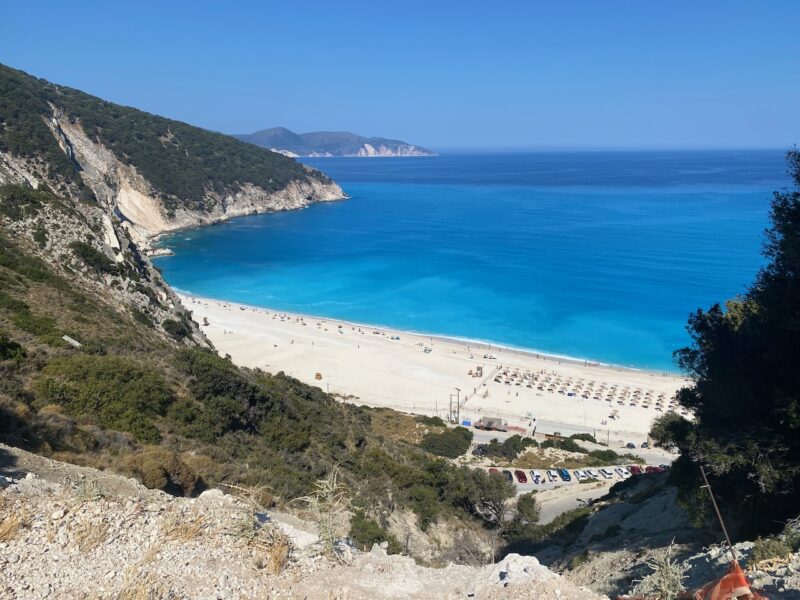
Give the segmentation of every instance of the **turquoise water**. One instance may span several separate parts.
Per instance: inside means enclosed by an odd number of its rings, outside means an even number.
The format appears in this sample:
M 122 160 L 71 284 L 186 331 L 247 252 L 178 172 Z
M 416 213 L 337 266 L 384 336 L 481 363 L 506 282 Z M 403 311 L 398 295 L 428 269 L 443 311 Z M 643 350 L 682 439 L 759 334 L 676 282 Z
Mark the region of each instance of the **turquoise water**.
M 343 202 L 318 204 L 301 211 L 239 218 L 220 225 L 178 233 L 164 239 L 176 255 L 156 261 L 173 287 L 195 294 L 274 308 L 397 328 L 487 341 L 545 352 L 645 368 L 673 371 L 672 352 L 690 341 L 684 328 L 689 312 L 743 292 L 763 262 L 760 252 L 772 192 L 789 184 L 781 151 L 743 152 L 543 153 L 446 155 L 432 158 L 380 159 L 319 159 L 307 161 L 333 177 L 353 198 Z

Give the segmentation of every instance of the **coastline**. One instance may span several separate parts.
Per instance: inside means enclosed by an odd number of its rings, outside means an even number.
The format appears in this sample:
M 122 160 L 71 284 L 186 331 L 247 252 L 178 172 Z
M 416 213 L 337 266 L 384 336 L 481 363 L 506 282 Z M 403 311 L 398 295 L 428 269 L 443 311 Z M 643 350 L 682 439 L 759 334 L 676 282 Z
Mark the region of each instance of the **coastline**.
M 501 416 L 514 426 L 543 433 L 568 433 L 591 432 L 620 442 L 645 440 L 652 420 L 666 409 L 676 390 L 690 382 L 674 374 L 610 365 L 483 342 L 428 334 L 283 311 L 193 295 L 181 290 L 174 290 L 222 356 L 228 353 L 238 365 L 275 372 L 281 371 L 353 403 L 388 407 L 408 413 L 447 416 L 450 407 L 457 406 L 461 420 L 475 420 L 483 416 Z M 595 393 L 577 386 L 595 384 Z M 605 398 L 612 388 L 619 397 Z
M 383 330 L 397 334 L 414 336 L 444 343 L 456 344 L 483 350 L 505 352 L 536 359 L 592 368 L 599 368 L 623 372 L 634 372 L 659 377 L 672 377 L 685 379 L 680 373 L 650 368 L 621 365 L 591 359 L 559 354 L 530 348 L 519 347 L 488 340 L 477 339 L 394 327 L 380 324 L 363 322 L 293 311 L 285 311 L 277 308 L 245 303 L 199 295 L 171 286 L 173 290 L 182 300 L 192 299 L 221 303 L 252 310 L 260 310 L 317 320 L 321 320 L 356 327 Z M 154 255 L 157 258 L 167 258 L 175 254 L 174 253 Z

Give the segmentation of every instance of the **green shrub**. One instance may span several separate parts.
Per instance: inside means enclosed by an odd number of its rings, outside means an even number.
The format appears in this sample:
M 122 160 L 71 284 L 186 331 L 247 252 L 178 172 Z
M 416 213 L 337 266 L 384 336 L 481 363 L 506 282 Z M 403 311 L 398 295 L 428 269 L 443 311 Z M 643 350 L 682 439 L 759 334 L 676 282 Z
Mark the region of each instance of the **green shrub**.
M 183 323 L 172 319 L 167 319 L 162 322 L 162 326 L 166 333 L 178 340 L 182 339 L 190 335 L 191 333 L 190 329 Z
M 597 443 L 596 439 L 592 434 L 586 433 L 577 433 L 570 436 L 570 439 L 579 440 L 593 443 Z
M 180 459 L 176 453 L 164 448 L 152 447 L 133 454 L 129 454 L 122 458 L 120 465 L 122 470 L 136 477 L 147 487 L 153 489 L 159 489 L 174 495 L 193 496 L 201 483 L 196 473 Z
M 431 427 L 446 427 L 446 423 L 440 417 L 436 416 L 426 416 L 417 416 L 416 421 L 424 425 Z
M 40 283 L 46 283 L 59 290 L 70 291 L 70 286 L 62 279 L 53 273 L 49 266 L 40 259 L 20 251 L 18 247 L 0 232 L 0 267 L 6 267 L 31 282 Z
M 538 443 L 533 438 L 525 437 L 518 435 L 512 435 L 501 443 L 496 439 L 492 439 L 485 447 L 486 456 L 493 457 L 504 458 L 508 460 L 513 460 L 522 452 L 529 447 L 537 447 Z
M 391 554 L 396 554 L 402 552 L 402 547 L 398 540 L 375 520 L 368 518 L 362 510 L 357 510 L 351 518 L 349 535 L 356 541 L 362 550 L 369 550 L 373 544 L 385 541 L 388 543 L 387 553 Z
M 40 338 L 57 336 L 58 332 L 55 321 L 50 317 L 38 315 L 26 311 L 18 314 L 12 318 L 12 322 L 19 328 Z
M 0 330 L 0 361 L 5 360 L 13 360 L 19 363 L 27 356 L 25 349 L 19 344 L 12 340 L 6 332 Z
M 596 450 L 588 452 L 588 456 L 592 457 L 605 464 L 618 464 L 620 457 L 617 453 L 612 450 L 609 449 L 605 450 Z
M 25 302 L 15 299 L 4 292 L 0 290 L 0 309 L 6 309 L 12 312 L 19 312 L 28 311 L 29 307 Z
M 580 553 L 575 555 L 570 559 L 569 564 L 569 570 L 574 570 L 581 566 L 589 561 L 589 550 L 585 550 Z
M 68 414 L 95 418 L 103 427 L 129 432 L 142 441 L 155 442 L 160 439 L 159 431 L 154 424 L 154 418 L 165 413 L 173 399 L 170 390 L 159 372 L 126 359 L 111 356 L 81 355 L 54 358 L 43 370 L 35 386 L 38 405 L 57 404 L 64 406 Z
M 85 264 L 99 273 L 105 273 L 114 275 L 118 273 L 118 268 L 115 262 L 86 242 L 77 241 L 69 244 L 75 256 L 82 260 Z
M 473 436 L 472 432 L 462 427 L 458 427 L 443 431 L 439 433 L 429 433 L 423 439 L 420 446 L 427 451 L 438 456 L 450 458 L 455 458 L 462 455 L 469 449 Z
M 772 537 L 764 538 L 758 537 L 755 541 L 750 561 L 752 565 L 765 560 L 775 558 L 784 558 L 790 554 L 792 550 L 788 545 L 778 538 Z
M 4 215 L 13 221 L 18 221 L 33 216 L 47 203 L 52 200 L 53 194 L 18 185 L 7 185 L 0 187 L 0 214 Z
M 558 440 L 554 439 L 549 439 L 541 444 L 541 448 L 548 448 L 552 447 L 571 452 L 586 454 L 590 452 L 581 446 L 572 439 L 567 438 Z
M 32 238 L 36 241 L 40 248 L 44 249 L 47 244 L 47 232 L 43 225 L 39 223 L 33 233 Z

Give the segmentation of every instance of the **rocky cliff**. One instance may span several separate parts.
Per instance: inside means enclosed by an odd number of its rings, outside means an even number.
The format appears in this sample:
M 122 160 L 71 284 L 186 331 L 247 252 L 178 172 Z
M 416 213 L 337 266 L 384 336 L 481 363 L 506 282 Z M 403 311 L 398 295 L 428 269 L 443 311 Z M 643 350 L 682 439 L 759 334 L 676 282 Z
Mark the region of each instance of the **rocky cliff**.
M 179 339 L 206 342 L 156 269 L 148 262 L 153 237 L 166 231 L 208 224 L 243 215 L 297 209 L 318 202 L 338 200 L 347 197 L 339 186 L 321 173 L 285 157 L 224 136 L 172 120 L 102 101 L 79 91 L 48 83 L 0 64 L 0 224 L 28 251 L 39 256 L 78 286 L 85 285 L 101 292 L 139 318 L 176 333 Z

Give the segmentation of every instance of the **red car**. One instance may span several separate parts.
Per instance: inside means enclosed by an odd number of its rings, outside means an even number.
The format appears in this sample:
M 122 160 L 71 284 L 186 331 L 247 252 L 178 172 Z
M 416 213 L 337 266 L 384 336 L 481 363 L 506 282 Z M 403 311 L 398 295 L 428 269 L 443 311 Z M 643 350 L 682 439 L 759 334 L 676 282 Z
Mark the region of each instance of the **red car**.
M 648 466 L 644 469 L 646 473 L 660 473 L 664 471 L 664 469 L 658 466 Z
M 488 471 L 489 474 L 499 474 L 499 470 L 495 468 L 490 468 Z
M 518 469 L 518 470 L 513 471 L 519 483 L 527 483 L 528 481 L 527 477 L 524 471 Z
M 641 475 L 643 472 L 642 468 L 638 466 L 634 465 L 631 465 L 627 467 L 631 474 L 634 475 Z

